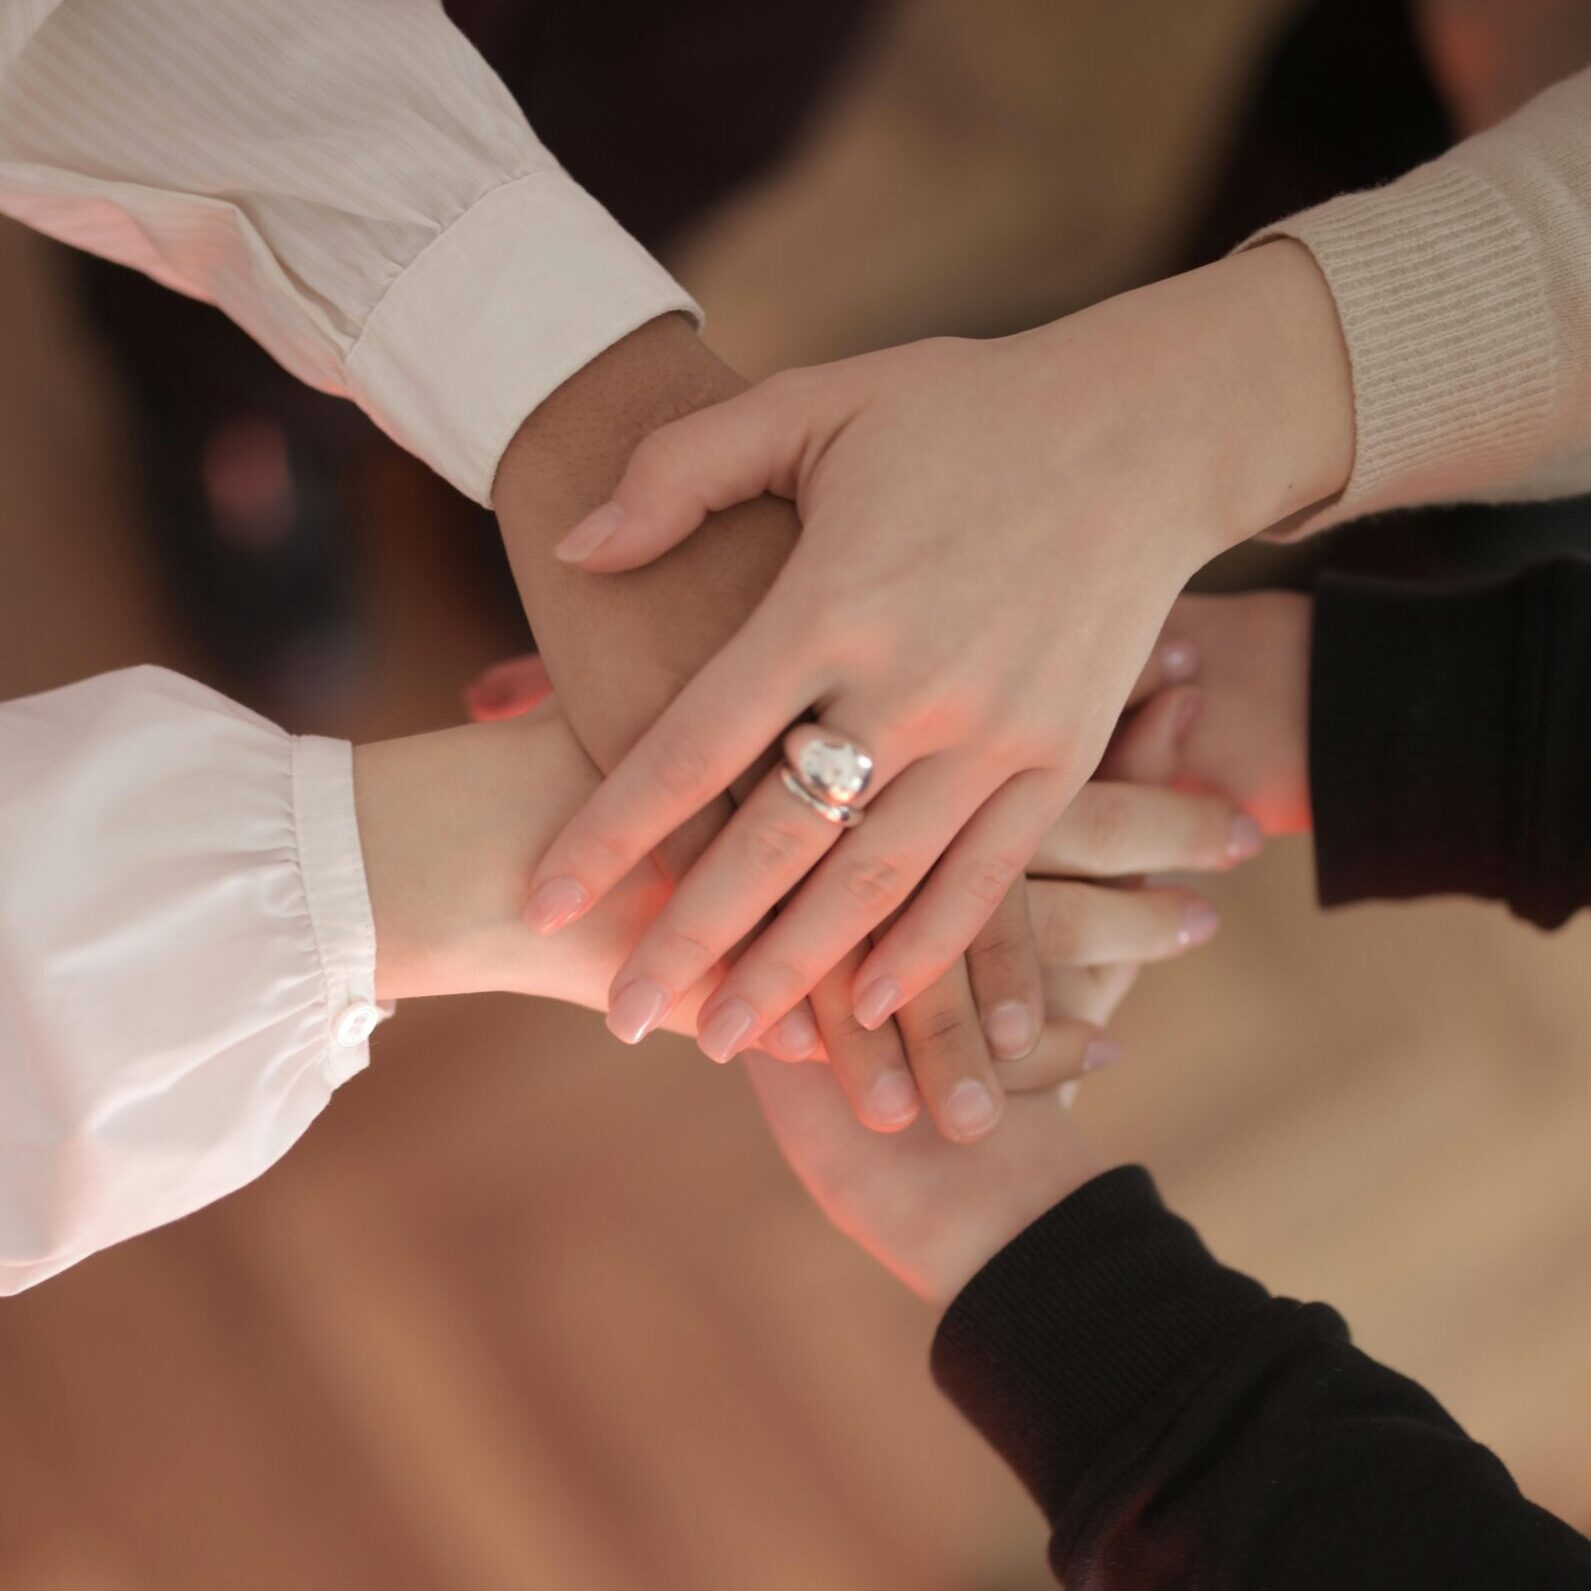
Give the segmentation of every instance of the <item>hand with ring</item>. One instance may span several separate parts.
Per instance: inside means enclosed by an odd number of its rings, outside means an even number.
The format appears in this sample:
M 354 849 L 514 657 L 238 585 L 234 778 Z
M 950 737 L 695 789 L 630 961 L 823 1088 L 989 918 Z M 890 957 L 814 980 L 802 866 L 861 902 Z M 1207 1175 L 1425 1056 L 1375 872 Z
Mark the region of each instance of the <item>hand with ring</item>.
M 1334 304 L 1307 252 L 1284 241 L 1104 303 L 1035 332 L 992 342 L 937 340 L 786 375 L 658 430 L 637 452 L 611 500 L 568 535 L 561 554 L 601 578 L 651 560 L 686 536 L 707 511 L 771 489 L 798 502 L 804 533 L 770 592 L 730 643 L 684 688 L 550 848 L 530 879 L 527 918 L 544 932 L 572 919 L 804 718 L 872 759 L 870 782 L 849 806 L 866 818 L 848 829 L 795 796 L 778 772 L 747 801 L 694 866 L 666 922 L 614 985 L 619 1001 L 642 976 L 656 982 L 664 1008 L 744 935 L 758 931 L 703 1015 L 704 1047 L 721 1056 L 756 1041 L 868 937 L 878 934 L 851 974 L 851 1012 L 864 1028 L 880 1025 L 954 965 L 1096 766 L 1179 589 L 1208 556 L 1341 489 L 1352 455 L 1352 403 Z
M 845 998 L 846 980 L 824 980 L 809 997 L 829 1039 L 826 1051 L 805 1001 L 768 1032 L 737 1042 L 736 1053 L 757 1047 L 783 1061 L 827 1060 L 859 1121 L 878 1132 L 902 1131 L 925 1110 L 945 1138 L 972 1143 L 994 1128 L 1008 1095 L 1052 1088 L 1115 1060 L 1118 1048 L 1085 1013 L 1115 1005 L 1140 964 L 1178 955 L 1210 938 L 1218 925 L 1214 907 L 1186 887 L 1143 887 L 1136 879 L 1145 872 L 1221 871 L 1258 852 L 1262 837 L 1254 820 L 1225 798 L 1095 780 L 1045 838 L 1021 888 L 1007 895 L 968 953 L 886 1024 L 869 1032 L 833 1008 Z M 641 935 L 613 982 L 609 1025 L 631 1042 L 656 1026 L 677 1028 L 717 1002 L 718 991 L 696 989 L 665 1007 L 646 971 L 680 938 L 711 931 L 712 902 L 702 903 L 689 874 L 665 909 Z M 813 824 L 831 821 L 788 794 L 787 773 L 821 806 L 845 806 L 865 792 L 865 773 L 847 754 L 821 750 L 824 733 L 805 725 L 790 735 L 789 761 L 752 797 Z M 1150 668 L 1133 692 L 1148 699 L 1132 720 L 1134 757 L 1166 768 L 1174 764 L 1199 696 L 1196 687 L 1167 685 L 1164 668 Z M 515 663 L 492 670 L 469 694 L 475 716 L 503 717 L 515 680 L 527 681 L 526 707 L 545 683 L 533 664 Z M 640 983 L 644 1009 L 626 997 Z

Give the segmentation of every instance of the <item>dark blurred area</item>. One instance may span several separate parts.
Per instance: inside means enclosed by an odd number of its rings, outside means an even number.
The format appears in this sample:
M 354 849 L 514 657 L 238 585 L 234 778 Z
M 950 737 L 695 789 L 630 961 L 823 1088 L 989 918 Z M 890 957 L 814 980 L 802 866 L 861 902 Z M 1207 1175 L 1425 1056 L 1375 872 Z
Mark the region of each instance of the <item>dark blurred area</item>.
M 780 1166 L 737 1079 L 671 1039 L 621 1051 L 588 1013 L 497 997 L 416 1004 L 381 1033 L 374 1061 L 279 1168 L 226 1204 L 100 1257 L 0 1310 L 0 1586 L 27 1591 L 243 1591 L 271 1586 L 492 1591 L 1030 1591 L 1050 1583 L 1035 1515 L 927 1381 L 928 1314 L 824 1227 Z M 705 304 L 709 340 L 749 375 L 931 332 L 1000 333 L 1226 251 L 1267 220 L 1429 159 L 1467 124 L 1421 8 L 1388 0 L 1229 0 L 1154 9 L 1166 32 L 1144 35 L 1135 5 L 1065 0 L 676 0 L 452 0 L 447 9 L 516 93 L 545 143 Z M 1333 1300 L 1372 1351 L 1425 1380 L 1500 1451 L 1531 1496 L 1584 1526 L 1591 1448 L 1564 1385 L 1591 1388 L 1582 1238 L 1591 1210 L 1581 928 L 1545 941 L 1480 908 L 1364 909 L 1349 922 L 1314 912 L 1307 849 L 1282 845 L 1228 884 L 1224 933 L 1209 953 L 1145 977 L 1122 1022 L 1130 1063 L 1078 1108 L 1105 1147 L 1145 1160 L 1222 1253 L 1284 1291 Z M 146 658 L 186 669 L 299 730 L 370 739 L 457 720 L 463 683 L 528 638 L 492 518 L 392 446 L 351 406 L 300 387 L 215 311 L 8 229 L 0 235 L 0 316 L 18 375 L 0 401 L 0 691 L 8 696 Z M 1205 572 L 1205 585 L 1305 584 L 1322 564 L 1426 577 L 1492 570 L 1591 537 L 1591 512 L 1577 503 L 1414 512 L 1297 547 L 1244 547 Z

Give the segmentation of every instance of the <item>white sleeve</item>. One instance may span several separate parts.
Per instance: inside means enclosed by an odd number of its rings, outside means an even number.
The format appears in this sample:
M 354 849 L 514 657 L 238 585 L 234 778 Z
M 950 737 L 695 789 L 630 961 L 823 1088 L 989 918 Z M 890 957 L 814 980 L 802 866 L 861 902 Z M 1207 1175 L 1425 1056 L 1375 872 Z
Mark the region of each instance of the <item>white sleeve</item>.
M 341 1083 L 368 1063 L 367 1037 L 382 1013 L 374 1005 L 375 939 L 353 802 L 351 749 L 346 742 L 291 736 L 212 691 L 167 671 L 146 666 L 0 705 L 0 1294 L 16 1293 L 102 1248 L 196 1210 L 257 1177 L 295 1142 Z
M 0 0 L 0 211 L 71 244 L 140 269 L 161 283 L 219 306 L 296 375 L 318 388 L 354 399 L 385 431 L 478 501 L 487 502 L 498 459 L 523 418 L 575 371 L 638 326 L 671 310 L 697 311 L 671 278 L 564 172 L 536 138 L 507 89 L 443 14 L 439 0 Z

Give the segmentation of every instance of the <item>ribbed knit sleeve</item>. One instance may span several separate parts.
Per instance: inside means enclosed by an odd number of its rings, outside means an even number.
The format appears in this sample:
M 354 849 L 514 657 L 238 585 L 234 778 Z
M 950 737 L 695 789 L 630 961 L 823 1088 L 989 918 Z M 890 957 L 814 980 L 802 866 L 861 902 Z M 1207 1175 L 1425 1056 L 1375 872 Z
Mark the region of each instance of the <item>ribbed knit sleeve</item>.
M 1546 90 L 1511 118 L 1381 189 L 1341 196 L 1266 229 L 1245 246 L 1288 236 L 1309 247 L 1335 297 L 1352 369 L 1357 440 L 1352 474 L 1342 495 L 1289 527 L 1289 535 L 1303 534 L 1380 510 L 1444 501 L 1542 499 L 1591 491 L 1591 69 Z

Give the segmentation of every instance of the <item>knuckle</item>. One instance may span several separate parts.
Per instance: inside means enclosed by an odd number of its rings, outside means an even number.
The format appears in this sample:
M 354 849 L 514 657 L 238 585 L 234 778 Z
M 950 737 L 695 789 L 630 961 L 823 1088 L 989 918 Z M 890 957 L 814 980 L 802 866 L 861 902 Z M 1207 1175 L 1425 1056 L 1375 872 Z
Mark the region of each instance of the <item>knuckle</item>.
M 838 883 L 853 903 L 867 913 L 881 915 L 900 902 L 905 893 L 903 876 L 895 865 L 880 856 L 841 862 L 838 871 Z
M 1120 852 L 1132 826 L 1131 802 L 1123 791 L 1101 784 L 1088 786 L 1088 798 L 1078 803 L 1082 839 L 1089 857 L 1099 861 L 1106 861 Z
M 618 836 L 602 828 L 591 828 L 579 836 L 571 847 L 570 862 L 572 870 L 580 877 L 610 879 L 623 876 L 633 864 L 628 848 L 621 841 Z
M 647 434 L 637 445 L 632 453 L 627 473 L 632 483 L 637 483 L 646 491 L 668 490 L 677 485 L 684 477 L 675 434 L 672 425 L 666 425 Z
M 1049 966 L 1068 966 L 1076 964 L 1081 950 L 1080 925 L 1068 894 L 1052 901 L 1040 913 L 1036 926 L 1036 935 L 1041 962 Z
M 922 1014 L 913 1025 L 911 1037 L 913 1045 L 920 1043 L 938 1050 L 958 1050 L 970 1044 L 976 1033 L 971 1014 L 964 1006 L 957 1004 L 936 1007 Z
M 659 962 L 673 970 L 677 976 L 682 974 L 694 978 L 709 969 L 717 960 L 717 956 L 708 944 L 696 936 L 677 928 L 659 926 L 655 947 Z
M 652 778 L 670 796 L 682 802 L 703 803 L 712 792 L 708 787 L 708 762 L 699 745 L 689 736 L 676 732 L 659 739 L 653 748 L 650 759 Z
M 970 894 L 985 905 L 996 907 L 1002 902 L 1023 871 L 1023 863 L 1006 855 L 992 854 L 977 858 L 969 867 L 967 875 L 967 887 Z
M 793 1006 L 808 993 L 813 981 L 802 968 L 790 960 L 779 957 L 771 957 L 761 962 L 757 970 L 757 993 L 752 1003 L 761 1005 L 767 1009 L 787 1009 Z
M 741 842 L 742 858 L 747 871 L 758 879 L 785 878 L 805 860 L 808 848 L 808 836 L 795 822 L 770 819 L 751 824 Z

